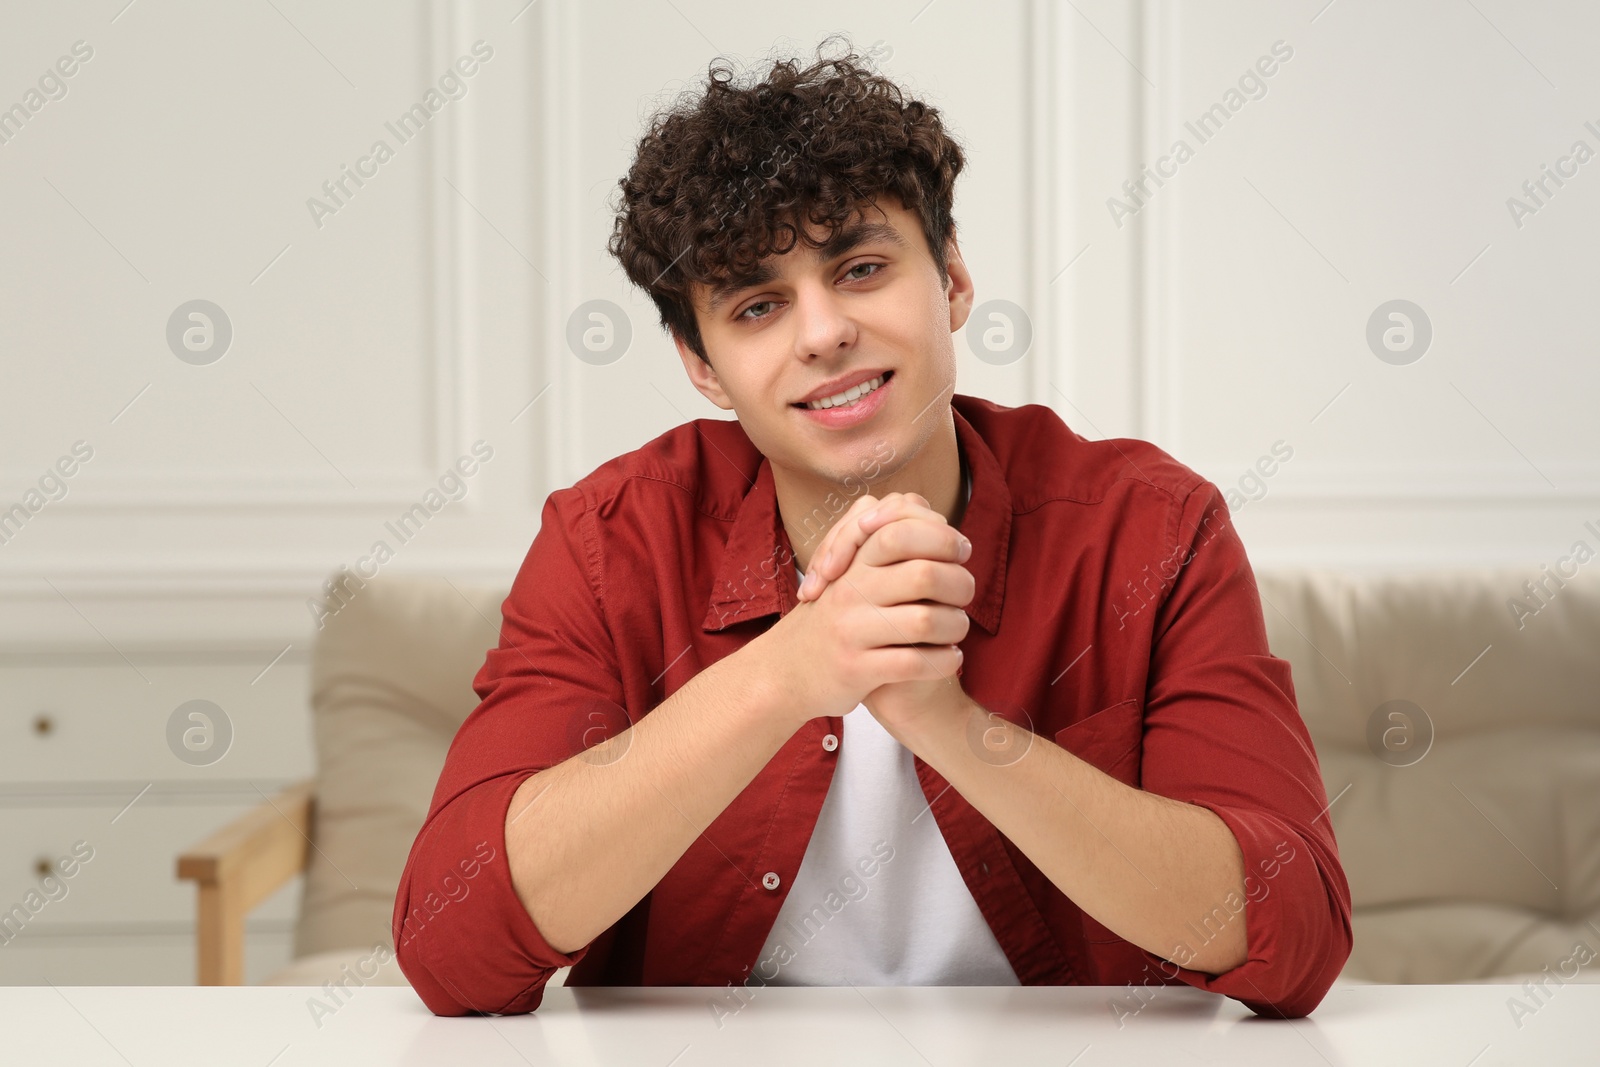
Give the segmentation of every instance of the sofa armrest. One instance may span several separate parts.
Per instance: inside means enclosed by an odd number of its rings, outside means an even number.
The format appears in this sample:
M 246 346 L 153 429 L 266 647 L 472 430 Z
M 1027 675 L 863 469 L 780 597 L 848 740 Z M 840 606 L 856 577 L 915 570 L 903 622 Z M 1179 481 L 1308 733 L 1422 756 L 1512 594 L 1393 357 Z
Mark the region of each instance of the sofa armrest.
M 225 826 L 177 857 L 177 878 L 197 882 L 197 968 L 199 985 L 243 985 L 243 920 L 252 909 L 306 867 L 314 802 L 312 781 L 297 782 Z

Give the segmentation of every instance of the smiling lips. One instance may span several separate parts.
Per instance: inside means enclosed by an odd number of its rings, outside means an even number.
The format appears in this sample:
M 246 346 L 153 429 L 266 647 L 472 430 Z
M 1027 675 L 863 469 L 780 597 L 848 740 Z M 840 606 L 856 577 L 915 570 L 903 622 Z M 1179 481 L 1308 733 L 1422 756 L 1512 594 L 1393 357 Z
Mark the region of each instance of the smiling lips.
M 884 372 L 866 381 L 824 398 L 805 402 L 807 408 L 814 410 L 845 406 L 880 387 L 887 379 L 888 372 Z
M 858 383 L 832 395 L 792 405 L 810 420 L 828 428 L 843 428 L 853 426 L 870 419 L 884 404 L 894 377 L 893 371 L 885 371 L 874 377 Z
M 878 377 L 887 377 L 893 373 L 891 370 L 867 368 L 842 375 L 823 383 L 795 402 L 793 406 L 809 406 L 820 400 L 827 399 L 835 400 L 854 387 L 862 385 Z

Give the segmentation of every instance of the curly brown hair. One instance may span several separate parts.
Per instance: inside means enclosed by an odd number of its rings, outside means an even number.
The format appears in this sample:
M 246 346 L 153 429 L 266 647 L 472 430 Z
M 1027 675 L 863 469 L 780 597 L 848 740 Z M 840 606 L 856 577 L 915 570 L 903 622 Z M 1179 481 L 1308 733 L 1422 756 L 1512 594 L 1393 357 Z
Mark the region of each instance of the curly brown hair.
M 791 221 L 803 215 L 814 225 L 828 227 L 824 242 L 881 194 L 896 196 L 905 209 L 917 213 L 942 284 L 948 283 L 946 244 L 954 229 L 952 210 L 954 183 L 965 163 L 962 148 L 945 130 L 938 109 L 905 96 L 895 83 L 877 73 L 851 49 L 839 58 L 823 58 L 824 47 L 843 35 L 834 34 L 817 46 L 818 61 L 801 70 L 793 59 L 776 61 L 764 81 L 741 88 L 733 83 L 734 71 L 720 58 L 711 62 L 703 96 L 692 93 L 653 118 L 627 175 L 619 181 L 621 201 L 608 247 L 633 283 L 647 291 L 659 309 L 661 324 L 709 364 L 691 300 L 695 285 L 738 282 L 768 255 L 787 253 L 798 240 L 821 247 Z

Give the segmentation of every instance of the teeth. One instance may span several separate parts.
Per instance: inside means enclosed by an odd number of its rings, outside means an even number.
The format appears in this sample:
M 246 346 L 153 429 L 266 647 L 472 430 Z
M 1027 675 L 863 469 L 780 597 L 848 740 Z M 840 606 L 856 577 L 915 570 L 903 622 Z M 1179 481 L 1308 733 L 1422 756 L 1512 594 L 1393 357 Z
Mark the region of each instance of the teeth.
M 816 401 L 807 402 L 806 406 L 814 411 L 828 408 L 848 405 L 881 386 L 885 379 L 882 374 L 876 377 L 833 396 Z

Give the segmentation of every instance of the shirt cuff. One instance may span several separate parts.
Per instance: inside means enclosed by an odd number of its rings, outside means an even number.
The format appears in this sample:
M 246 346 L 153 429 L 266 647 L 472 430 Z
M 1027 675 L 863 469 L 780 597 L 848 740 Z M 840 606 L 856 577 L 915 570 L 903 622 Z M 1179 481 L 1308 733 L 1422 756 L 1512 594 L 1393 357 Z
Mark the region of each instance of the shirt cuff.
M 1233 833 L 1243 853 L 1245 896 L 1231 893 L 1188 927 L 1189 939 L 1167 958 L 1141 949 L 1147 960 L 1169 978 L 1238 1000 L 1257 1015 L 1274 1018 L 1304 1018 L 1320 1003 L 1347 960 L 1353 945 L 1349 887 L 1336 855 L 1315 831 L 1308 837 L 1269 812 L 1191 800 L 1218 815 Z M 1216 976 L 1179 965 L 1219 932 L 1223 923 L 1242 920 L 1246 922 L 1247 961 Z
M 504 833 L 509 801 L 530 772 L 507 775 L 475 785 L 438 808 L 417 841 L 397 893 L 393 925 L 398 963 L 424 1002 L 436 1015 L 515 1014 L 536 1010 L 547 982 L 557 969 L 577 963 L 589 952 L 587 945 L 568 955 L 551 948 L 515 892 L 509 867 Z

